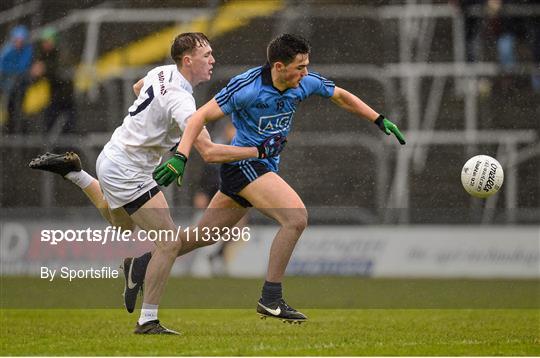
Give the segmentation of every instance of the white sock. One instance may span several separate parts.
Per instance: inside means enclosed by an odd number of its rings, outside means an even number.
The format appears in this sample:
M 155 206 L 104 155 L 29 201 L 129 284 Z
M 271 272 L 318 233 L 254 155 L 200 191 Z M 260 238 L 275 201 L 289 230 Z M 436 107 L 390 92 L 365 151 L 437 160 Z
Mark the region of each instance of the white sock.
M 79 170 L 81 171 L 72 171 L 65 175 L 65 178 L 69 180 L 82 189 L 84 189 L 90 185 L 95 179 L 93 177 L 83 170 Z
M 158 305 L 155 305 L 143 303 L 139 320 L 138 321 L 139 325 L 142 325 L 147 322 L 158 319 Z

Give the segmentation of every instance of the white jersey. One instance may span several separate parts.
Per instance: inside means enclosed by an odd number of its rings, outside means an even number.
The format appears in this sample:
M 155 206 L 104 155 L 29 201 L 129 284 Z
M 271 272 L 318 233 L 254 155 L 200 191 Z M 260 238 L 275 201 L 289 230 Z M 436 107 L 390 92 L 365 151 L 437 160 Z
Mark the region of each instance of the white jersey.
M 164 154 L 179 142 L 181 134 L 186 126 L 188 118 L 196 111 L 196 107 L 191 84 L 184 78 L 175 65 L 168 65 L 154 68 L 144 77 L 144 84 L 138 97 L 128 111 L 128 115 L 124 119 L 123 124 L 115 130 L 110 140 L 104 148 L 105 155 L 112 161 L 118 164 L 134 170 L 153 171 L 160 162 Z

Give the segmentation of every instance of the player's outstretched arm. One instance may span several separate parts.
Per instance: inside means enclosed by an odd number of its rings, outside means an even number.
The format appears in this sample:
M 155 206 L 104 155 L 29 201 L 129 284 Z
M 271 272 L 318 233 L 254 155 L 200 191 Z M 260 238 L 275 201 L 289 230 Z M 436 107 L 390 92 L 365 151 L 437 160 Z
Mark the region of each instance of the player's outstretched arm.
M 404 138 L 398 127 L 394 123 L 387 119 L 384 115 L 380 114 L 375 111 L 355 95 L 339 87 L 335 87 L 334 93 L 331 99 L 334 103 L 348 111 L 371 121 L 379 127 L 385 134 L 389 135 L 393 133 L 402 145 L 406 143 Z
M 256 158 L 260 155 L 257 147 L 240 147 L 213 143 L 207 129 L 204 127 L 200 134 L 194 142 L 194 146 L 201 155 L 204 161 L 208 163 L 217 163 L 230 162 L 252 158 Z
M 276 134 L 265 139 L 262 143 L 255 147 L 243 147 L 219 144 L 212 142 L 210 135 L 206 128 L 203 128 L 201 133 L 194 143 L 194 146 L 201 155 L 204 161 L 208 163 L 219 163 L 230 162 L 253 158 L 263 159 L 278 156 L 285 147 L 288 139 L 280 134 Z

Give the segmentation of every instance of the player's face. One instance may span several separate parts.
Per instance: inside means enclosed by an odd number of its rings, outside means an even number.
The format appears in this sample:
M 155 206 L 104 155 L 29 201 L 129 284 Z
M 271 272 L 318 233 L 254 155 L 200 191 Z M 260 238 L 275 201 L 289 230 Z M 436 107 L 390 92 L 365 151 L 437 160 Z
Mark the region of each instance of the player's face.
M 206 81 L 210 80 L 212 73 L 213 66 L 215 62 L 215 60 L 212 54 L 212 49 L 208 43 L 203 46 L 197 47 L 190 56 L 191 58 L 191 65 L 194 82 L 197 84 Z
M 308 74 L 307 67 L 309 63 L 309 54 L 297 54 L 294 60 L 290 63 L 284 67 L 282 74 L 282 81 L 286 86 L 288 88 L 297 88 L 299 85 L 302 78 Z

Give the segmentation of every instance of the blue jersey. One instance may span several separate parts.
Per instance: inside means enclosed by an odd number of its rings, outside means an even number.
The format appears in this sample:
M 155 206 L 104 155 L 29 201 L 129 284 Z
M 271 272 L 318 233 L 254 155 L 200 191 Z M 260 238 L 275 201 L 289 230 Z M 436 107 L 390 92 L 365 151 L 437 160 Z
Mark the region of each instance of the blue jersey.
M 328 98 L 333 95 L 335 86 L 333 82 L 326 79 L 318 74 L 311 72 L 300 81 L 299 88 L 290 88 L 282 92 L 274 87 L 271 78 L 270 66 L 268 65 L 253 68 L 233 78 L 215 97 L 218 104 L 223 112 L 231 115 L 233 124 L 237 130 L 231 145 L 247 147 L 260 145 L 266 137 L 279 133 L 287 137 L 292 125 L 292 121 L 297 105 L 311 95 L 316 94 Z M 265 163 L 270 170 L 277 172 L 280 158 L 275 157 L 266 159 L 254 159 Z

